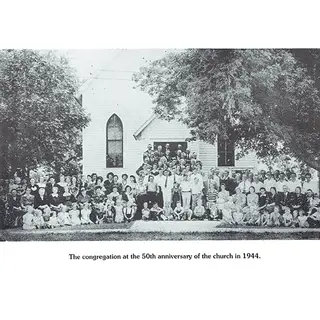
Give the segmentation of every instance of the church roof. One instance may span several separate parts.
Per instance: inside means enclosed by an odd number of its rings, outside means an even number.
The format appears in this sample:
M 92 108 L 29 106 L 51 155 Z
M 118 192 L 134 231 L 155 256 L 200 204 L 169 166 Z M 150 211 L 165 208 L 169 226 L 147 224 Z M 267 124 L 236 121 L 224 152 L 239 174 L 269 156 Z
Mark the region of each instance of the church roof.
M 153 114 L 150 118 L 145 121 L 135 132 L 133 135 L 136 140 L 137 140 L 138 137 L 143 131 L 144 130 L 157 118 L 157 115 L 155 114 Z

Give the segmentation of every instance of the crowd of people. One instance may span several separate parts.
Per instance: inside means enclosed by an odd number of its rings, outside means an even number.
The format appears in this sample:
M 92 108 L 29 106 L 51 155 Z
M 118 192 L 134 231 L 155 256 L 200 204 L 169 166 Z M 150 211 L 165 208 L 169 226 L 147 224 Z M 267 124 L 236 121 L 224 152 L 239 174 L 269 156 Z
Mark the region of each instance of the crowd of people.
M 163 148 L 160 144 L 155 151 L 150 143 L 143 155 L 143 162 L 134 176 L 123 173 L 120 177 L 112 172 L 103 177 L 96 174 L 71 176 L 61 174 L 57 176 L 36 174 L 28 176 L 16 171 L 13 178 L 0 184 L 0 228 L 8 228 L 19 227 L 27 230 L 88 224 L 121 223 L 137 220 L 222 220 L 229 224 L 249 226 L 320 227 L 320 205 L 317 181 L 311 179 L 310 173 L 298 178 L 295 172 L 265 171 L 253 172 L 249 170 L 231 172 L 212 167 L 208 173 L 202 171 L 202 164 L 195 153 L 178 145 L 176 150 L 170 149 L 170 143 Z

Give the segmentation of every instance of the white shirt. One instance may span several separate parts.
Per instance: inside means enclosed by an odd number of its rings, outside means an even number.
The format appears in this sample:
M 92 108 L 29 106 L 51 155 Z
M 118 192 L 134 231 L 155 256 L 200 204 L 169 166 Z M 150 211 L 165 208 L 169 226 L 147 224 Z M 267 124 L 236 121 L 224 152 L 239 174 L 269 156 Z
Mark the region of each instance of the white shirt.
M 165 183 L 166 178 L 163 174 L 162 176 L 158 175 L 155 177 L 155 181 L 163 190 Z
M 251 184 L 249 180 L 244 181 L 240 182 L 239 186 L 237 187 L 239 187 L 241 191 L 246 193 L 249 192 L 249 187 L 250 189 Z
M 192 180 L 191 182 L 191 186 L 192 194 L 198 194 L 202 192 L 203 187 L 203 183 L 200 182 L 200 179 L 197 183 L 196 180 Z
M 270 192 L 270 188 L 272 187 L 276 187 L 276 181 L 272 178 L 270 179 L 268 179 L 264 180 L 264 185 L 266 189 L 267 192 Z
M 285 180 L 281 181 L 280 180 L 276 182 L 276 191 L 279 192 L 283 192 L 283 186 L 288 184 L 288 181 Z
M 190 191 L 192 186 L 191 187 L 191 182 L 189 181 L 182 180 L 180 185 L 181 189 L 182 192 L 189 191 Z

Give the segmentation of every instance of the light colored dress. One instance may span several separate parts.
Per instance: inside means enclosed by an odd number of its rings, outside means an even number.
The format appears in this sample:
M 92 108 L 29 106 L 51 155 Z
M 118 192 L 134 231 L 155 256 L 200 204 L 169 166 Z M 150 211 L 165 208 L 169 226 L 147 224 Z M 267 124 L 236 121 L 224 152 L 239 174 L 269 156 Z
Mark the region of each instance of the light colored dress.
M 71 220 L 71 225 L 80 225 L 81 223 L 80 216 L 79 218 L 80 212 L 79 210 L 70 210 L 69 213 Z
M 50 216 L 49 222 L 49 226 L 52 228 L 54 228 L 58 226 L 59 224 L 58 225 L 58 220 L 56 216 L 52 216 L 51 218 Z
M 87 224 L 92 223 L 90 219 L 91 210 L 89 209 L 82 209 L 81 212 L 81 224 Z
M 32 230 L 36 228 L 34 224 L 34 215 L 30 213 L 25 213 L 27 214 L 23 215 L 23 229 L 26 230 Z
M 113 207 L 115 208 L 115 221 L 116 223 L 120 223 L 124 221 L 124 217 L 122 209 L 123 209 L 123 208 L 122 204 L 121 206 L 117 206 Z

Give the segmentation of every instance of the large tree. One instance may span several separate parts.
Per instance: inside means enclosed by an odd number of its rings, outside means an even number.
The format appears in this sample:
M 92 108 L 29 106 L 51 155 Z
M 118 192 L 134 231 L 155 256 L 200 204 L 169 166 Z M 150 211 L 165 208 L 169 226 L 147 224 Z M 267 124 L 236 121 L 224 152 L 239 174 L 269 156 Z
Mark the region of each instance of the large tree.
M 42 52 L 30 50 L 0 50 L 0 170 L 3 174 L 11 167 L 13 171 L 18 167 L 41 165 L 47 165 L 57 170 L 62 168 L 67 155 L 74 150 L 79 140 L 79 135 L 90 119 L 75 97 L 78 87 L 78 81 L 74 71 L 64 57 L 57 55 L 52 52 Z
M 154 110 L 161 118 L 169 120 L 177 118 L 189 126 L 194 137 L 212 143 L 216 140 L 217 135 L 233 140 L 240 150 L 239 157 L 253 149 L 261 159 L 272 159 L 284 155 L 290 155 L 316 169 L 320 170 L 320 96 L 317 87 L 319 66 L 320 66 L 319 52 L 314 50 L 303 51 L 299 50 L 249 49 L 190 49 L 177 53 L 172 53 L 159 60 L 151 62 L 133 77 L 138 87 L 153 96 Z

